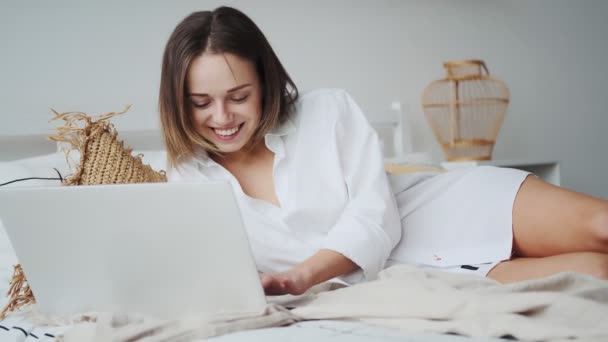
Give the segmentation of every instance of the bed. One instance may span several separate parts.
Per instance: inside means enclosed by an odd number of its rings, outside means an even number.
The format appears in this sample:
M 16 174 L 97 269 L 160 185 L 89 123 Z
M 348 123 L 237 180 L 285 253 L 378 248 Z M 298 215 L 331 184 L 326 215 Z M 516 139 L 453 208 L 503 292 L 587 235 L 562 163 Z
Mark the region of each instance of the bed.
M 407 321 L 375 320 L 373 316 L 356 319 L 347 317 L 354 309 L 328 319 L 318 313 L 308 313 L 308 319 L 282 327 L 272 327 L 232 332 L 211 338 L 212 341 L 226 342 L 247 341 L 319 341 L 424 341 L 439 342 L 496 341 L 500 339 L 482 336 L 491 331 L 493 336 L 513 337 L 506 329 L 503 335 L 498 333 L 502 316 L 506 326 L 520 313 L 508 311 L 510 316 L 505 316 L 506 312 L 492 312 L 495 316 L 489 314 L 493 306 L 489 304 L 487 309 L 479 303 L 465 321 L 470 325 L 469 329 L 446 328 L 446 319 L 428 319 L 422 322 L 411 317 Z M 63 153 L 59 152 L 56 144 L 47 140 L 45 134 L 0 136 L 0 183 L 20 177 L 56 178 L 69 173 Z M 412 146 L 403 140 L 407 135 L 403 113 L 397 112 L 392 119 L 372 122 L 382 140 L 387 163 L 405 165 L 412 163 L 430 165 L 430 159 L 426 153 L 414 153 L 403 146 Z M 65 332 L 75 331 L 75 325 L 46 326 L 26 311 L 19 314 L 11 315 L 0 323 L 0 341 L 51 341 Z M 480 288 L 486 289 L 484 296 L 475 292 L 477 302 L 483 302 L 484 298 L 496 298 L 516 293 L 519 300 L 529 293 L 526 287 L 497 288 L 488 283 L 480 285 L 472 278 L 450 278 L 420 270 L 405 270 L 409 279 L 420 279 L 420 290 L 424 292 L 431 288 L 445 290 L 443 284 L 454 281 L 453 289 L 461 289 L 467 286 L 476 291 Z M 124 131 L 118 136 L 135 149 L 135 153 L 142 153 L 144 161 L 156 169 L 165 169 L 165 154 L 162 150 L 162 142 L 159 131 Z M 2 227 L 0 227 L 0 289 L 3 294 L 0 298 L 1 306 L 6 302 L 6 293 L 12 272 L 12 267 L 17 261 Z M 569 298 L 580 289 L 593 288 L 604 297 L 602 304 L 608 308 L 608 287 L 587 278 L 582 279 L 577 275 L 561 275 L 566 279 L 575 280 L 582 285 L 573 286 Z M 461 301 L 453 303 L 455 309 L 461 310 L 472 303 L 470 293 L 464 294 L 458 292 Z M 59 185 L 58 179 L 35 180 L 44 184 Z M 403 298 L 403 303 L 411 303 L 425 296 Z M 553 298 L 545 298 L 545 302 L 534 304 L 551 307 Z M 355 285 L 349 296 L 361 296 Z M 445 292 L 445 304 L 456 297 Z M 430 302 L 441 297 L 428 292 Z M 556 291 L 545 286 L 536 291 Z M 443 310 L 447 307 L 439 302 L 436 309 Z M 600 336 L 603 330 L 594 333 L 593 337 Z M 549 284 L 553 284 L 560 279 L 550 279 Z M 485 319 L 481 313 L 490 309 Z M 490 291 L 496 291 L 496 295 L 488 297 Z M 491 326 L 495 330 L 483 330 Z M 405 282 L 410 286 L 416 282 Z M 370 309 L 376 303 L 370 302 Z M 571 336 L 564 332 L 561 336 Z M 467 337 L 458 334 L 477 336 Z M 601 309 L 593 307 L 600 313 Z M 608 338 L 608 330 L 604 337 Z

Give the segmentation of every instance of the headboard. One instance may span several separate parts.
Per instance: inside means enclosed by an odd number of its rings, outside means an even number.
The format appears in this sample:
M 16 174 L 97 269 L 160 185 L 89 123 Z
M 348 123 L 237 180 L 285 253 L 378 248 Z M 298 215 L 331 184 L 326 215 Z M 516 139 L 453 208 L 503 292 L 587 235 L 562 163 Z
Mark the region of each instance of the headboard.
M 382 119 L 370 119 L 370 123 L 378 133 L 381 140 L 385 157 L 388 162 L 404 162 L 414 157 L 420 159 L 418 154 L 412 153 L 408 120 L 399 103 L 393 103 L 390 109 Z M 56 143 L 46 138 L 53 133 L 50 129 L 48 134 L 0 135 L 0 162 L 25 158 L 52 153 L 58 150 Z M 164 144 L 159 130 L 123 130 L 118 132 L 118 138 L 124 141 L 126 146 L 131 147 L 137 151 L 164 150 Z
M 51 153 L 57 150 L 55 143 L 47 139 L 45 135 L 39 134 L 29 134 L 25 135 L 0 135 L 0 162 L 13 160 Z
M 4 136 L 0 136 L 0 162 L 14 160 L 57 152 L 58 150 L 57 143 L 48 139 L 48 135 L 54 134 L 49 130 L 49 134 L 8 135 Z M 132 147 L 137 150 L 162 150 L 164 147 L 160 131 L 154 130 L 128 131 L 121 131 L 117 134 L 119 139 L 125 141 L 125 146 Z

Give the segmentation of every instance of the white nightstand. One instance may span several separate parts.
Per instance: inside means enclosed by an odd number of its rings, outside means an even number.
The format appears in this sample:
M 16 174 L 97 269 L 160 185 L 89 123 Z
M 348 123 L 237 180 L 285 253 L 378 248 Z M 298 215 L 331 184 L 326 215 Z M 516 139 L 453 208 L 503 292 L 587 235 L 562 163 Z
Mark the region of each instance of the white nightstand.
M 547 160 L 522 159 L 520 160 L 500 160 L 478 161 L 454 162 L 442 162 L 441 165 L 444 169 L 453 170 L 462 168 L 486 165 L 502 167 L 506 167 L 524 170 L 534 174 L 548 182 L 560 186 L 560 169 L 559 162 Z

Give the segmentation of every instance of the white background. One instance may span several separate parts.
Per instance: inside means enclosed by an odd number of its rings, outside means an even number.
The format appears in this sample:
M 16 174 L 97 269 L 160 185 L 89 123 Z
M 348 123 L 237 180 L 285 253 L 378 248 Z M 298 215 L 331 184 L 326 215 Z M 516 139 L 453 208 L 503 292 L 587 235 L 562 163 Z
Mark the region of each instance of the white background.
M 221 4 L 233 5 L 248 14 L 263 30 L 294 80 L 301 90 L 323 87 L 347 88 L 371 120 L 386 115 L 391 101 L 398 100 L 409 106 L 415 151 L 429 150 L 437 160 L 443 157 L 422 114 L 420 99 L 424 87 L 433 80 L 443 77 L 442 63 L 446 60 L 476 58 L 485 60 L 493 76 L 505 81 L 511 92 L 511 103 L 495 149 L 494 159 L 553 159 L 561 161 L 563 186 L 608 198 L 608 137 L 606 133 L 608 126 L 608 1 L 597 0 L 475 1 L 470 0 L 448 1 L 239 1 L 64 1 L 0 1 L 0 135 L 48 133 L 51 107 L 61 111 L 76 110 L 96 114 L 122 109 L 125 104 L 133 104 L 131 112 L 115 121 L 120 130 L 152 129 L 158 126 L 157 98 L 161 57 L 165 42 L 176 24 L 191 11 L 212 9 Z

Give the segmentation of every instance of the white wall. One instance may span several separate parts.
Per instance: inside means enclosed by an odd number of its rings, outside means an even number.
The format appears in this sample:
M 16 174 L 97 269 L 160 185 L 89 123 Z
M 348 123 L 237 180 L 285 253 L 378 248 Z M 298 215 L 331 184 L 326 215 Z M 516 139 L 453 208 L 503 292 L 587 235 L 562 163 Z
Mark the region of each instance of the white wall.
M 341 87 L 350 91 L 370 117 L 384 115 L 391 100 L 401 100 L 410 106 L 415 150 L 432 150 L 434 157 L 441 158 L 441 153 L 420 110 L 420 94 L 429 81 L 443 77 L 442 62 L 451 59 L 480 58 L 486 61 L 493 75 L 505 81 L 511 90 L 511 104 L 495 149 L 495 158 L 513 159 L 524 158 L 557 159 L 562 162 L 562 182 L 567 187 L 608 198 L 608 153 L 608 117 L 607 108 L 608 2 L 600 0 L 472 1 L 387 1 L 176 1 L 4 1 L 0 2 L 0 107 L 2 118 L 0 134 L 40 133 L 49 130 L 50 106 L 60 111 L 75 110 L 96 113 L 118 110 L 128 103 L 134 104 L 131 112 L 116 121 L 119 129 L 148 129 L 158 126 L 156 106 L 161 56 L 165 41 L 179 20 L 194 10 L 211 9 L 221 4 L 234 5 L 249 14 L 266 34 L 291 75 L 302 90 L 320 87 Z

